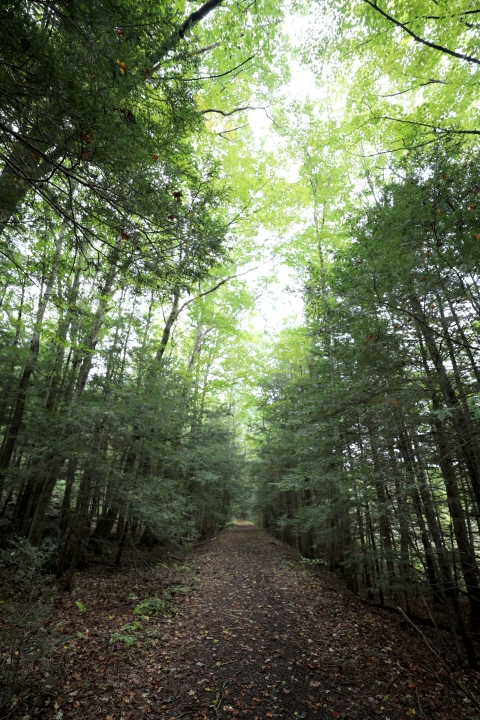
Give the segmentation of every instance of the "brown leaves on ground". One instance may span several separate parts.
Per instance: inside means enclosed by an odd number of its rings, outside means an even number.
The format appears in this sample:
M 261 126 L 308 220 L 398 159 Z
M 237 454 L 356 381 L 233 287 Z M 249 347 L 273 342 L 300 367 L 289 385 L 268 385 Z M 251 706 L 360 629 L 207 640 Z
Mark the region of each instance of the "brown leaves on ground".
M 383 611 L 366 607 L 343 590 L 342 583 L 329 573 L 316 577 L 304 570 L 295 552 L 257 529 L 247 526 L 231 528 L 171 570 L 159 565 L 156 570 L 139 575 L 129 570 L 80 573 L 74 593 L 60 601 L 51 623 L 52 632 L 62 637 L 48 670 L 42 669 L 29 702 L 25 697 L 9 717 L 87 720 L 171 720 L 183 717 L 198 720 L 282 718 L 288 720 L 339 718 L 343 720 L 405 720 L 409 718 L 474 720 L 479 713 L 430 653 L 420 635 Z M 139 616 L 133 612 L 145 598 L 162 598 L 165 591 L 179 610 L 175 617 Z M 473 673 L 461 677 L 463 682 L 473 693 L 477 677 Z

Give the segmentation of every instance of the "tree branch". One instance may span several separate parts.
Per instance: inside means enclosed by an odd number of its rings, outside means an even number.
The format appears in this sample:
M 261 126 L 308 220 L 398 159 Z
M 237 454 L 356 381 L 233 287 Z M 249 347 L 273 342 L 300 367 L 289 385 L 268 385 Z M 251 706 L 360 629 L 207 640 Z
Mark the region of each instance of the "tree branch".
M 218 136 L 223 136 L 227 134 L 227 133 L 234 132 L 238 130 L 242 129 L 248 126 L 248 124 L 243 124 L 245 125 L 238 126 L 234 128 L 222 131 L 217 133 Z M 227 138 L 225 139 L 229 139 L 231 138 Z
M 480 65 L 480 59 L 475 58 L 472 56 L 462 54 L 445 47 L 429 41 L 419 36 L 407 27 L 406 24 L 402 23 L 380 8 L 376 3 L 371 0 L 362 0 L 384 17 L 398 27 L 402 29 L 416 41 L 426 46 L 462 60 Z
M 423 87 L 427 86 L 431 84 L 447 84 L 445 81 L 433 79 L 429 79 L 427 82 L 421 83 L 417 86 L 412 86 L 402 91 L 390 94 L 382 95 L 378 96 L 382 98 L 386 98 L 395 97 L 417 89 Z
M 388 116 L 379 116 L 372 119 L 379 120 L 386 120 L 428 128 L 434 131 L 437 131 L 444 134 L 455 134 L 480 135 L 480 130 L 456 130 L 452 129 L 444 128 L 430 124 L 411 120 L 392 117 Z
M 177 288 L 173 294 L 173 304 L 166 322 L 159 347 L 156 354 L 156 361 L 161 362 L 170 338 L 173 326 L 181 313 L 188 305 L 203 297 L 215 291 L 232 279 L 240 277 L 259 268 L 259 265 L 244 272 L 230 276 L 222 280 L 212 287 L 205 291 L 194 296 L 186 301 L 181 306 L 179 303 L 180 293 Z
M 213 79 L 223 77 L 230 74 L 243 66 L 255 57 L 257 53 L 250 56 L 244 61 L 238 65 L 231 69 L 223 73 L 212 75 L 200 77 L 190 78 L 177 78 L 180 80 L 187 82 L 204 80 L 209 79 Z
M 221 46 L 222 42 L 218 41 L 214 43 L 212 43 L 212 44 L 199 49 L 194 51 L 193 55 L 198 55 L 204 53 L 205 53 L 217 47 Z
M 259 268 L 261 266 L 257 266 L 242 273 L 232 275 L 222 280 L 212 287 L 205 291 L 191 298 L 181 305 L 178 311 L 177 316 L 180 314 L 185 307 L 199 299 L 215 291 L 225 284 L 231 280 L 242 276 Z
M 231 111 L 227 112 L 217 109 L 210 108 L 201 111 L 201 114 L 213 113 L 217 113 L 223 115 L 221 116 L 227 117 L 239 112 L 250 110 L 266 110 L 266 107 L 261 107 L 246 106 L 242 107 L 236 108 Z
M 205 18 L 212 11 L 222 4 L 223 0 L 207 0 L 200 8 L 189 15 L 182 24 L 177 34 L 183 39 L 186 33 L 192 29 L 197 24 Z
M 386 155 L 391 153 L 409 151 L 416 150 L 420 148 L 425 147 L 438 141 L 437 137 L 423 143 L 419 143 L 415 145 L 410 146 L 406 145 L 402 145 L 397 148 L 392 148 L 385 150 L 367 154 L 349 153 L 353 156 L 363 158 L 378 157 L 382 155 Z
M 160 66 L 164 57 L 177 43 L 179 38 L 184 39 L 186 34 L 197 24 L 202 20 L 210 13 L 222 4 L 223 0 L 207 0 L 199 9 L 191 13 L 184 21 L 178 30 L 175 30 L 166 43 L 159 49 L 156 60 L 154 61 L 150 70 L 146 72 L 146 79 L 151 80 L 153 74 Z M 215 44 L 197 52 L 202 52 L 216 46 Z

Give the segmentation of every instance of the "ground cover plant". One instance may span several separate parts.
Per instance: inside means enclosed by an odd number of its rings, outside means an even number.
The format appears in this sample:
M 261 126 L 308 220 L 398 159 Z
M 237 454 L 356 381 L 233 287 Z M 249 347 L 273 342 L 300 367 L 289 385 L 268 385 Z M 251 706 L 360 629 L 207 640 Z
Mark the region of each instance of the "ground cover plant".
M 237 717 L 479 717 L 478 670 L 480 619 L 480 363 L 479 359 L 480 177 L 478 166 L 478 10 L 466 0 L 452 8 L 442 0 L 315 1 L 213 0 L 201 2 L 20 0 L 6 7 L 0 19 L 0 613 L 0 718 Z

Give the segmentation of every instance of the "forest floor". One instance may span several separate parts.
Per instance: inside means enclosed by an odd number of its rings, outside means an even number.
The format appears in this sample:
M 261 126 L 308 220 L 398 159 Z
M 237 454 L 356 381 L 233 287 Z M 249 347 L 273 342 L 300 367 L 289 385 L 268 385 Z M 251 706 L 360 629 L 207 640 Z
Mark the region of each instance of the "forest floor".
M 178 720 L 184 718 L 216 720 L 240 718 L 289 720 L 338 718 L 351 720 L 462 719 L 480 717 L 475 706 L 477 675 L 471 672 L 449 672 L 429 649 L 419 630 L 399 618 L 376 608 L 367 607 L 345 590 L 342 581 L 326 571 L 315 574 L 306 569 L 296 552 L 253 526 L 241 525 L 230 528 L 188 555 L 182 564 L 117 569 L 100 566 L 77 573 L 74 591 L 69 595 L 57 593 L 52 613 L 43 630 L 56 640 L 47 666 L 38 660 L 25 682 L 24 693 L 16 697 L 4 717 L 29 719 L 120 720 Z M 174 613 L 171 617 L 146 615 L 156 608 L 151 604 L 133 612 L 146 598 L 167 598 L 163 614 Z

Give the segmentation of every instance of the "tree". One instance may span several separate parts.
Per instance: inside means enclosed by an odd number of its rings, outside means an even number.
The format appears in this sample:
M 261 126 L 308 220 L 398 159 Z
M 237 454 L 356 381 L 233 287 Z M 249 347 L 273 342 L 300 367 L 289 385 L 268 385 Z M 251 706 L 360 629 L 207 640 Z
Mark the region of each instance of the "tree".
M 362 568 L 368 595 L 376 587 L 382 605 L 386 595 L 402 590 L 407 598 L 419 581 L 429 586 L 432 599 L 446 609 L 454 636 L 458 626 L 470 665 L 475 666 L 475 655 L 457 598 L 459 588 L 469 596 L 471 624 L 476 627 L 479 620 L 479 580 L 474 537 L 468 528 L 478 520 L 477 459 L 479 435 L 475 401 L 478 391 L 475 339 L 471 333 L 476 321 L 478 267 L 476 200 L 479 185 L 475 157 L 469 162 L 451 146 L 448 153 L 437 150 L 425 156 L 412 156 L 398 168 L 398 178 L 384 187 L 376 203 L 350 220 L 351 242 L 337 252 L 326 273 L 311 272 L 307 296 L 312 344 L 308 375 L 297 371 L 291 378 L 274 380 L 279 393 L 265 399 L 265 417 L 269 430 L 262 442 L 258 472 L 262 480 L 259 504 L 267 527 L 275 532 L 275 524 L 307 555 L 322 558 L 331 568 L 342 567 L 348 584 L 355 591 L 357 571 Z M 327 341 L 324 298 L 329 297 Z

